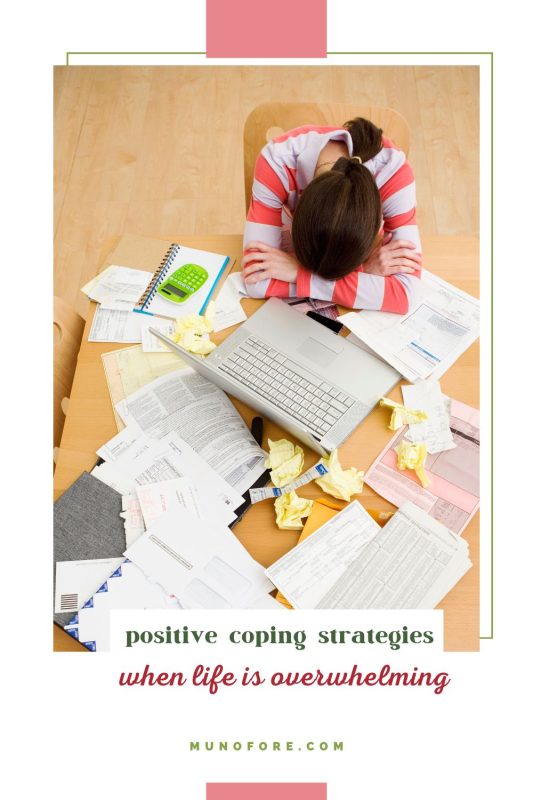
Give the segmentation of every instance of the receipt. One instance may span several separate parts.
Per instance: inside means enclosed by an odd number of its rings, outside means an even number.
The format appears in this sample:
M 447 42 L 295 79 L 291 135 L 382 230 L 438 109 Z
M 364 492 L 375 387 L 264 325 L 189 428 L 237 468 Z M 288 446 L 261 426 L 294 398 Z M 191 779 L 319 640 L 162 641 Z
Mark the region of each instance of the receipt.
M 414 470 L 421 483 L 424 488 L 428 486 L 430 482 L 424 468 L 427 455 L 426 445 L 423 443 L 412 443 L 404 439 L 395 450 L 397 454 L 397 466 L 399 470 L 409 469 Z
M 287 485 L 284 485 L 282 488 L 272 487 L 250 489 L 250 497 L 252 504 L 256 503 L 265 499 L 274 497 L 278 497 L 291 492 L 315 479 L 328 474 L 328 469 L 323 463 L 319 462 L 294 481 Z
M 422 410 L 415 410 L 407 407 L 388 398 L 380 398 L 380 406 L 388 408 L 392 410 L 391 419 L 388 428 L 393 431 L 399 430 L 404 425 L 418 423 L 427 419 L 427 413 Z
M 323 458 L 320 463 L 324 465 L 329 472 L 326 476 L 316 480 L 317 485 L 325 492 L 341 500 L 349 501 L 352 495 L 361 492 L 363 487 L 363 483 L 364 473 L 353 467 L 343 470 L 338 458 L 338 452 L 335 448 L 328 458 Z
M 304 464 L 304 454 L 303 450 L 299 445 L 295 445 L 287 439 L 283 439 L 275 441 L 269 440 L 269 456 L 265 462 L 265 467 L 271 470 L 271 480 L 275 487 L 284 486 L 297 477 L 302 471 Z
M 295 491 L 292 491 L 288 494 L 284 494 L 276 499 L 274 504 L 276 513 L 276 523 L 278 527 L 283 530 L 298 530 L 303 528 L 302 518 L 310 515 L 313 505 L 313 501 L 298 497 Z
M 403 397 L 406 402 L 413 403 L 427 412 L 427 421 L 411 424 L 409 430 L 406 434 L 406 439 L 413 442 L 425 442 L 428 453 L 433 454 L 453 449 L 456 445 L 450 427 L 450 400 L 443 395 L 438 380 L 419 381 L 413 386 L 402 386 Z

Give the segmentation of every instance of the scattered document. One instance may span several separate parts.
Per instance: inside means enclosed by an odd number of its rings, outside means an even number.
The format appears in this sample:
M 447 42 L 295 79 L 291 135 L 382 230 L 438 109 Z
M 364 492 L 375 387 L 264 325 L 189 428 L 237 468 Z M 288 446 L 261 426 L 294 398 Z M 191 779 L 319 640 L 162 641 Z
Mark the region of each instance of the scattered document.
M 398 471 L 395 449 L 406 435 L 402 430 L 392 439 L 368 470 L 364 481 L 380 495 L 398 507 L 409 500 L 457 534 L 461 533 L 479 508 L 479 478 L 480 448 L 479 411 L 457 401 L 451 400 L 450 424 L 455 448 L 428 456 L 424 467 L 431 481 L 430 486 L 424 490 L 413 474 Z
M 99 282 L 105 279 L 109 273 L 115 269 L 115 265 L 111 265 L 99 273 L 86 283 L 80 290 L 89 298 L 93 289 L 97 286 Z
M 150 527 L 155 520 L 167 511 L 172 504 L 176 502 L 187 511 L 198 519 L 209 518 L 210 513 L 216 513 L 215 509 L 203 497 L 203 503 L 206 508 L 203 514 L 202 509 L 202 497 L 199 489 L 186 478 L 178 478 L 151 484 L 146 484 L 138 487 L 136 492 L 146 527 Z
M 87 294 L 91 300 L 101 303 L 104 307 L 120 309 L 129 304 L 132 308 L 145 290 L 153 276 L 153 273 L 132 268 L 119 266 L 111 266 L 98 276 L 98 280 L 88 288 Z
M 375 535 L 380 529 L 379 525 L 369 516 L 359 502 L 354 501 L 311 535 L 266 570 L 266 574 L 295 608 L 315 608 L 352 562 L 356 555 Z
M 373 608 L 384 609 L 401 608 L 418 609 L 435 607 L 472 565 L 468 555 L 468 544 L 413 504 L 407 502 L 382 529 L 358 503 L 354 502 L 268 569 L 267 574 L 295 608 Z
M 124 561 L 124 557 L 75 561 L 62 561 L 56 563 L 55 613 L 78 611 L 97 590 L 111 573 Z
M 144 353 L 170 353 L 168 347 L 158 338 L 150 332 L 150 328 L 155 328 L 168 338 L 172 338 L 176 332 L 176 321 L 170 319 L 154 318 L 145 322 L 142 331 L 142 348 Z
M 162 353 L 158 354 L 144 353 L 140 345 L 137 345 L 102 354 L 102 360 L 107 383 L 116 423 L 119 431 L 125 426 L 115 407 L 120 402 L 143 386 L 164 375 L 187 367 L 187 365 L 173 353 Z M 147 323 L 143 318 L 143 326 Z
M 131 310 L 104 309 L 99 305 L 96 309 L 89 334 L 88 341 L 93 342 L 111 342 L 140 343 L 142 338 L 142 318 Z
M 401 387 L 402 392 L 405 403 L 426 412 L 426 420 L 411 423 L 405 438 L 413 442 L 422 442 L 426 444 L 427 452 L 432 454 L 456 447 L 450 427 L 450 401 L 442 394 L 439 382 L 434 380 L 425 380 L 413 385 L 405 385 Z
M 375 311 L 348 312 L 338 318 L 361 341 L 413 383 L 422 378 L 431 376 L 438 379 L 479 336 L 479 300 L 424 270 L 414 306 L 404 315 Z
M 134 427 L 125 427 L 115 436 L 97 450 L 96 454 L 105 461 L 114 461 L 121 457 L 130 447 L 134 446 L 139 437 L 138 427 Z M 146 446 L 149 446 L 149 440 L 145 439 Z
M 174 595 L 185 608 L 223 609 L 228 608 L 247 608 L 274 588 L 265 575 L 263 567 L 252 558 L 229 529 L 211 520 L 207 523 L 195 518 L 176 502 L 169 506 L 167 512 L 154 521 L 145 534 L 126 551 L 126 556 L 139 566 L 147 576 L 159 583 L 167 593 Z
M 99 588 L 78 612 L 68 622 L 64 627 L 66 632 L 90 650 L 95 651 L 109 651 L 110 641 L 110 611 L 117 609 L 177 609 L 181 607 L 177 599 L 168 595 L 158 584 L 149 580 L 137 566 L 126 559 L 102 584 Z
M 121 516 L 124 521 L 126 543 L 127 548 L 145 532 L 146 527 L 138 498 L 136 494 L 129 494 L 122 497 L 122 511 Z
M 247 295 L 243 280 L 242 273 L 231 273 L 224 283 L 215 301 L 215 310 L 213 318 L 213 328 L 216 333 L 227 328 L 245 321 L 247 317 L 241 305 L 241 299 Z
M 190 368 L 167 375 L 152 382 L 117 404 L 117 410 L 126 424 L 135 424 L 152 439 L 159 439 L 173 431 L 186 442 L 241 495 L 263 474 L 265 453 L 257 444 L 242 419 L 229 399 L 217 386 Z
M 243 502 L 242 496 L 221 476 L 207 464 L 197 452 L 175 433 L 171 432 L 159 440 L 153 440 L 141 433 L 135 443 L 113 461 L 106 462 L 95 467 L 91 474 L 123 495 L 133 494 L 138 486 L 185 477 L 201 489 L 204 503 L 213 508 L 213 513 L 219 514 L 224 523 L 228 524 L 235 519 L 234 509 L 238 508 Z

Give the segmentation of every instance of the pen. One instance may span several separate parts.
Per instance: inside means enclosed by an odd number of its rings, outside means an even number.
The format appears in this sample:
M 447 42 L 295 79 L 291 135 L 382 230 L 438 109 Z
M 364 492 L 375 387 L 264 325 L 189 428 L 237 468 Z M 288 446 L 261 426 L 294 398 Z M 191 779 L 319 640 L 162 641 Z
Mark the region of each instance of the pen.
M 251 426 L 251 432 L 253 437 L 259 446 L 262 446 L 263 432 L 263 418 L 258 416 L 253 418 Z

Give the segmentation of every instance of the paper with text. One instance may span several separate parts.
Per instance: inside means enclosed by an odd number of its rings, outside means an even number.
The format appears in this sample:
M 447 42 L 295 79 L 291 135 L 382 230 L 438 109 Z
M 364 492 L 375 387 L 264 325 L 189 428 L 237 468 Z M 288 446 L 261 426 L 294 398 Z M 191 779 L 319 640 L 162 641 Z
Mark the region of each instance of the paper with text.
M 452 449 L 456 447 L 450 427 L 450 401 L 442 394 L 439 382 L 434 380 L 425 380 L 413 385 L 405 385 L 401 387 L 405 404 L 412 408 L 426 412 L 428 419 L 415 423 L 411 423 L 405 437 L 410 442 L 425 442 L 428 453 L 432 454 Z
M 151 438 L 160 439 L 173 430 L 186 442 L 241 495 L 263 474 L 266 454 L 257 444 L 242 419 L 229 399 L 217 386 L 192 369 L 185 369 L 157 379 L 117 404 L 117 410 L 126 424 L 134 423 Z
M 142 537 L 126 552 L 126 556 L 139 566 L 147 576 L 156 581 L 169 593 L 176 596 L 185 608 L 246 608 L 272 590 L 273 586 L 265 575 L 264 568 L 253 559 L 229 529 L 211 520 L 207 523 L 195 517 L 174 501 L 169 506 L 166 512 L 155 520 Z
M 479 300 L 424 270 L 415 301 L 408 313 L 401 315 L 387 312 L 373 311 L 350 312 L 338 318 L 360 340 L 412 382 L 431 376 L 437 380 L 479 336 Z

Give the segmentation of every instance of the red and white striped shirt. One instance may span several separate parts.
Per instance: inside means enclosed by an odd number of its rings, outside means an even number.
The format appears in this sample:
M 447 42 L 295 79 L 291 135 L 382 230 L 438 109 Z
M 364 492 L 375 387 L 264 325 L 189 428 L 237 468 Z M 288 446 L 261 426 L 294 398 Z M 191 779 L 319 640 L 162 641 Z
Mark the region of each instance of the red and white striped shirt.
M 320 152 L 330 140 L 343 141 L 352 156 L 352 138 L 346 129 L 321 126 L 304 126 L 292 130 L 269 142 L 262 150 L 256 162 L 251 201 L 244 232 L 243 246 L 254 240 L 291 252 L 292 248 L 290 237 L 291 219 L 298 197 L 313 178 Z M 413 273 L 399 273 L 386 277 L 365 273 L 361 265 L 348 275 L 335 281 L 326 280 L 299 266 L 296 284 L 274 279 L 266 279 L 254 284 L 245 284 L 249 295 L 255 297 L 312 297 L 316 299 L 329 300 L 345 307 L 406 313 L 420 275 L 420 269 Z M 420 239 L 416 219 L 416 197 L 414 176 L 404 154 L 387 138 L 383 136 L 383 147 L 377 155 L 363 164 L 373 175 L 381 197 L 383 212 L 383 233 L 414 242 L 417 252 L 421 252 Z

